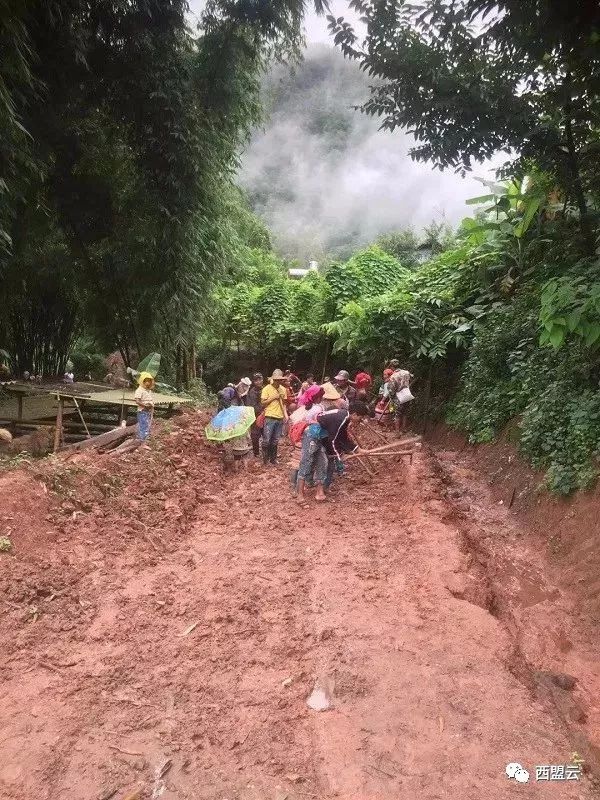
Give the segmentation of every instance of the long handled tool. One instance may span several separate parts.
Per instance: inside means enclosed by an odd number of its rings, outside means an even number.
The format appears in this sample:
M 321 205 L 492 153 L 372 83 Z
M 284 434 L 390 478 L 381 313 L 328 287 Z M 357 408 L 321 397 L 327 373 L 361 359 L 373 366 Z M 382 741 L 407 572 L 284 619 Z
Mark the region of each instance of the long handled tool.
M 402 440 L 397 440 L 373 449 L 364 451 L 360 454 L 368 456 L 379 453 L 400 448 L 406 449 L 407 447 L 420 444 L 422 438 L 417 436 Z
M 392 400 L 388 399 L 382 411 L 379 412 L 375 411 L 376 419 L 376 423 L 381 424 L 384 416 L 387 412 L 389 408 L 391 401 Z M 379 415 L 377 419 L 377 417 L 378 413 Z
M 377 470 L 375 468 L 371 463 L 368 458 L 362 458 L 363 453 L 357 455 L 357 461 L 370 476 L 373 477 L 377 474 Z M 360 441 L 356 438 L 356 434 L 354 431 L 354 438 L 358 446 L 362 448 Z
M 415 450 L 397 450 L 395 451 L 391 451 L 376 453 L 369 453 L 368 458 L 382 457 L 392 457 L 399 456 L 408 455 L 412 456 L 415 452 Z M 350 454 L 346 460 L 353 458 L 358 458 L 360 463 L 361 456 L 365 455 L 363 453 L 359 454 Z
M 368 423 L 364 423 L 364 427 L 370 431 L 368 432 L 374 433 L 378 438 L 384 442 L 388 443 L 388 440 L 384 433 L 380 431 L 374 426 Z

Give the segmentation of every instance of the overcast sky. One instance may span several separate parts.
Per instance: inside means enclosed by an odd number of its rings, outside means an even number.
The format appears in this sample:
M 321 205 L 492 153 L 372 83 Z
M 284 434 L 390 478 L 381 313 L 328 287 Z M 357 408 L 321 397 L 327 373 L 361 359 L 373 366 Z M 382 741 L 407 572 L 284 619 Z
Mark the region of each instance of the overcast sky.
M 481 185 L 474 180 L 475 176 L 492 178 L 489 164 L 480 166 L 464 180 L 449 171 L 441 173 L 428 164 L 413 162 L 408 153 L 414 141 L 407 132 L 397 131 L 392 134 L 379 130 L 379 121 L 353 111 L 349 118 L 353 130 L 345 148 L 336 153 L 323 153 L 323 138 L 307 131 L 305 121 L 317 112 L 328 94 L 321 90 L 315 97 L 299 92 L 295 106 L 275 109 L 262 128 L 256 131 L 250 145 L 242 156 L 238 180 L 255 198 L 257 190 L 267 195 L 259 210 L 273 234 L 278 250 L 291 257 L 306 257 L 306 242 L 310 243 L 312 257 L 316 257 L 334 234 L 342 239 L 357 236 L 359 241 L 373 241 L 379 233 L 413 226 L 418 231 L 433 220 L 454 225 L 473 211 L 464 204 L 466 199 L 481 194 Z M 334 48 L 325 17 L 318 17 L 312 10 L 306 18 L 307 61 L 318 57 L 319 45 Z M 342 98 L 336 86 L 336 70 L 331 72 L 329 109 L 335 114 L 367 99 L 367 89 L 358 97 Z M 347 7 L 349 0 L 330 0 L 331 13 L 356 25 L 359 17 Z M 205 0 L 190 0 L 191 11 L 198 18 Z M 273 191 L 269 193 L 265 187 L 273 179 Z
M 325 17 L 319 17 L 312 11 L 308 16 L 306 22 L 306 37 L 308 43 L 328 43 L 330 39 L 327 29 L 327 23 Z M 357 16 L 348 7 L 348 0 L 331 0 L 330 5 L 331 13 L 335 16 L 343 16 L 351 22 L 356 22 Z M 192 15 L 198 18 L 202 8 L 206 0 L 190 0 L 190 7 Z

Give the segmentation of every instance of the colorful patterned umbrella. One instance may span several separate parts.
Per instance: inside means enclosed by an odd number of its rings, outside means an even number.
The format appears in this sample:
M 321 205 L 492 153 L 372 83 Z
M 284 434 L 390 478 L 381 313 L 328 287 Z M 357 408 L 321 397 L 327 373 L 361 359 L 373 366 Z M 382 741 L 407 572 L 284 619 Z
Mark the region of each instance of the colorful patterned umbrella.
M 256 419 L 253 407 L 239 406 L 233 406 L 224 409 L 215 415 L 205 429 L 206 437 L 209 441 L 223 442 L 236 437 L 244 435 L 249 429 Z

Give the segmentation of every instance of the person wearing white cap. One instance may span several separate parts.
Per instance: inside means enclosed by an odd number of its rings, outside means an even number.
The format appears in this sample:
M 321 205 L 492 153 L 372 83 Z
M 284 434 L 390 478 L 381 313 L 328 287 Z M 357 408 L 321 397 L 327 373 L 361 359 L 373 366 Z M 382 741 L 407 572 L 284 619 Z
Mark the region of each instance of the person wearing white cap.
M 231 406 L 239 406 L 246 405 L 246 397 L 252 383 L 249 378 L 244 377 L 236 384 L 229 384 L 223 389 L 219 391 L 217 395 L 218 399 L 218 411 L 222 410 Z
M 243 377 L 235 386 L 235 395 L 232 401 L 231 405 L 246 405 L 246 397 L 252 384 L 251 380 L 247 377 Z

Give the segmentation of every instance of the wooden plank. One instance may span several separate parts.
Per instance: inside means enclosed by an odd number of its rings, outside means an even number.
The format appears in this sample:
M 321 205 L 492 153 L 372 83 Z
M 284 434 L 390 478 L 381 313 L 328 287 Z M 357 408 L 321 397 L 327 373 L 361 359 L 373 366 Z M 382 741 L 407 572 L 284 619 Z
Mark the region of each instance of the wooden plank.
M 127 452 L 131 452 L 138 448 L 142 445 L 142 441 L 138 439 L 132 439 L 124 442 L 120 444 L 115 448 L 110 451 L 111 456 L 115 454 L 121 454 Z
M 96 433 L 98 434 L 114 430 L 116 426 L 113 422 L 112 424 L 95 422 L 90 422 L 86 425 L 84 425 L 80 422 L 72 420 L 64 422 L 64 428 L 70 430 L 75 431 L 86 430 L 86 428 L 92 433 Z
M 71 445 L 67 448 L 64 448 L 63 452 L 74 452 L 92 448 L 99 447 L 123 440 L 131 436 L 137 435 L 138 425 L 131 425 L 126 427 L 119 427 L 107 432 Z

